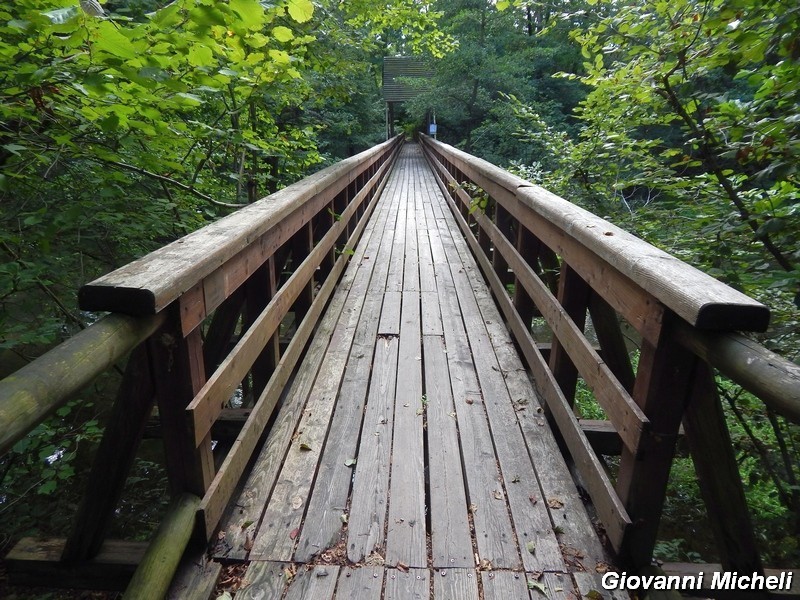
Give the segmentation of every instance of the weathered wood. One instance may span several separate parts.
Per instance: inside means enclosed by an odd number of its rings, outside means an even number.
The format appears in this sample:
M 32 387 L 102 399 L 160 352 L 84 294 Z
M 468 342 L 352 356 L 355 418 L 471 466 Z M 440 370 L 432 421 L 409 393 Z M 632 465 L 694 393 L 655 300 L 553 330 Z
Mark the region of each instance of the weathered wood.
M 524 573 L 508 571 L 481 571 L 480 573 L 483 591 L 483 596 L 484 600 L 507 600 L 528 599 L 529 597 Z
M 291 577 L 291 567 L 283 563 L 267 561 L 256 561 L 249 564 L 241 589 L 235 595 L 236 600 L 280 600 L 283 596 L 288 582 Z
M 578 331 L 583 332 L 585 327 L 586 312 L 588 307 L 590 289 L 577 273 L 565 262 L 561 266 L 558 293 L 558 303 L 563 307 L 565 314 L 571 318 Z M 570 358 L 567 350 L 557 335 L 554 337 L 549 359 L 549 365 L 554 377 L 570 405 L 573 405 L 578 376 L 578 370 Z
M 339 573 L 339 567 L 332 565 L 319 565 L 308 569 L 300 569 L 294 576 L 284 597 L 285 600 L 332 600 Z
M 91 469 L 87 487 L 75 516 L 71 532 L 66 542 L 62 559 L 66 562 L 75 562 L 93 558 L 100 551 L 116 508 L 118 504 L 137 449 L 154 402 L 154 389 L 145 345 L 140 345 L 131 354 Z
M 206 368 L 206 378 L 210 377 L 230 350 L 233 337 L 242 312 L 242 308 L 245 300 L 244 289 L 240 288 L 216 309 L 206 332 L 203 346 L 204 356 L 204 364 Z
M 298 230 L 290 241 L 293 270 L 296 270 L 301 264 L 311 253 L 315 246 L 311 223 L 310 222 Z M 314 292 L 314 280 L 313 275 L 308 280 L 298 295 L 293 305 L 292 309 L 295 314 L 298 321 L 302 320 L 313 302 Z M 315 272 L 330 251 L 330 249 L 326 248 L 325 256 L 320 256 L 315 268 Z M 343 219 L 348 217 L 354 215 L 361 203 L 355 205 L 354 209 L 348 214 L 343 215 Z M 320 243 L 325 241 L 324 235 Z
M 692 375 L 697 359 L 681 348 L 671 337 L 671 317 L 665 320 L 660 342 L 655 346 L 646 341 L 642 345 L 633 396 L 648 418 L 651 425 L 650 433 L 642 439 L 642 446 L 635 451 L 624 449 L 621 457 L 616 489 L 634 524 L 619 543 L 613 539 L 622 566 L 639 568 L 650 563 L 655 542 L 680 423 L 688 397 Z
M 156 331 L 164 321 L 164 317 L 134 318 L 118 315 L 109 315 L 1 381 L 0 388 L 0 455 L 4 454 L 20 439 L 53 412 Z
M 204 439 L 228 399 L 261 354 L 269 339 L 273 337 L 285 315 L 307 287 L 325 252 L 333 246 L 335 239 L 344 228 L 344 220 L 337 223 L 291 275 L 289 279 L 275 294 L 247 332 L 242 337 L 217 370 L 188 406 L 189 420 L 196 442 Z M 345 216 L 352 215 L 358 202 L 353 201 L 345 211 Z
M 391 335 L 398 336 L 400 333 L 400 320 L 402 300 L 402 292 L 396 291 L 387 291 L 383 297 L 383 302 L 380 314 L 380 322 L 377 330 L 378 335 Z
M 93 589 L 104 590 L 123 590 L 145 554 L 147 543 L 115 540 L 106 540 L 97 556 L 90 560 L 73 564 L 64 563 L 60 560 L 65 546 L 65 540 L 57 538 L 38 539 L 27 537 L 21 539 L 8 553 L 4 559 L 8 572 L 8 580 L 11 585 L 63 587 L 87 590 Z
M 426 406 L 429 476 L 429 507 L 431 520 L 432 564 L 434 568 L 473 567 L 474 563 L 467 510 L 468 506 L 465 493 L 457 427 L 450 383 L 450 378 L 443 338 L 438 336 L 423 336 L 423 349 L 425 376 Z
M 396 386 L 394 412 L 393 455 L 403 459 L 392 461 L 386 556 L 387 564 L 394 565 L 400 562 L 412 567 L 424 567 L 427 563 L 424 473 L 423 426 L 424 405 L 421 360 L 420 306 L 419 293 L 415 291 L 404 291 L 398 354 L 398 373 L 402 373 L 402 385 Z
M 79 303 L 83 310 L 106 310 L 136 314 L 151 314 L 158 313 L 193 286 L 229 260 L 278 227 L 284 228 L 283 242 L 276 235 L 271 245 L 276 248 L 320 211 L 350 181 L 354 174 L 366 169 L 383 155 L 395 149 L 400 140 L 396 138 L 312 175 L 222 219 L 82 287 L 79 293 Z M 264 253 L 262 262 L 272 254 L 274 250 Z M 286 218 L 294 213 L 292 223 Z
M 170 600 L 211 600 L 215 590 L 216 584 L 223 566 L 218 562 L 211 560 L 207 557 L 205 549 L 199 551 L 187 552 L 184 557 L 172 582 L 166 596 Z
M 394 417 L 393 406 L 398 368 L 398 338 L 392 337 L 377 340 L 363 425 L 354 480 L 348 525 L 347 556 L 353 562 L 359 562 L 376 550 L 383 547 L 388 502 L 390 463 Z
M 303 367 L 296 376 L 288 393 L 282 393 L 282 403 L 263 448 L 243 486 L 235 509 L 229 508 L 223 520 L 224 539 L 217 545 L 216 555 L 221 558 L 246 559 L 260 525 L 263 511 L 276 480 L 298 422 L 302 415 L 304 405 L 313 385 L 355 279 L 356 272 L 351 268 L 345 271 L 327 310 L 321 320 L 305 357 Z M 356 264 L 363 260 L 367 248 L 375 237 L 371 224 L 364 229 L 364 244 L 357 248 L 353 258 Z M 320 296 L 327 295 L 334 287 L 337 270 L 343 269 L 346 258 L 341 257 L 320 292 Z M 314 304 L 312 310 L 321 309 L 322 304 Z
M 430 600 L 431 596 L 431 576 L 429 571 L 425 569 L 412 569 L 406 570 L 387 569 L 386 576 L 384 600 Z
M 318 318 L 331 295 L 348 261 L 348 256 L 344 255 L 339 257 L 333 270 L 319 291 L 306 318 L 297 330 L 267 386 L 257 402 L 247 423 L 226 457 L 224 462 L 204 497 L 199 509 L 200 519 L 204 526 L 203 533 L 207 539 L 211 536 L 267 423 L 293 370 L 313 331 Z M 351 236 L 348 243 L 354 248 L 365 227 L 374 206 L 374 200 Z
M 434 598 L 445 600 L 450 598 L 462 600 L 478 600 L 479 596 L 478 591 L 478 574 L 474 569 L 454 568 L 446 569 L 434 570 L 431 576 L 434 586 Z
M 430 230 L 431 244 L 437 278 L 447 353 L 448 365 L 460 438 L 471 442 L 462 444 L 462 456 L 467 485 L 469 508 L 472 517 L 479 560 L 487 560 L 496 568 L 517 568 L 521 565 L 508 510 L 504 502 L 499 502 L 492 495 L 501 477 L 493 447 L 491 435 L 483 406 L 483 398 L 476 374 L 451 272 L 438 230 Z
M 148 548 L 125 591 L 125 599 L 157 599 L 164 598 L 183 554 L 191 537 L 195 520 L 195 512 L 200 501 L 198 497 L 186 494 L 175 500 L 168 510 Z
M 603 360 L 617 379 L 628 392 L 632 392 L 635 379 L 635 375 L 631 364 L 629 352 L 624 340 L 617 315 L 608 303 L 596 293 L 592 293 L 589 302 L 589 309 L 592 323 L 600 345 Z
M 701 332 L 680 323 L 675 328 L 675 335 L 679 343 L 716 368 L 722 373 L 758 397 L 773 410 L 795 423 L 800 423 L 800 365 L 793 363 L 740 334 Z
M 631 596 L 630 592 L 626 590 L 607 590 L 602 587 L 602 575 L 595 572 L 574 572 L 572 575 L 577 585 L 579 594 L 579 598 L 596 598 L 597 596 L 591 592 L 595 591 L 605 600 L 629 600 Z
M 497 301 L 506 318 L 513 333 L 534 375 L 538 390 L 552 411 L 567 445 L 588 487 L 598 511 L 610 537 L 619 541 L 630 523 L 626 510 L 620 502 L 603 469 L 579 427 L 576 419 L 560 391 L 533 340 L 529 328 L 524 326 L 510 301 L 505 295 L 496 294 Z M 484 256 L 481 266 L 491 286 L 499 291 L 502 285 L 488 265 Z M 454 204 L 450 203 L 451 212 L 457 219 L 459 214 Z M 463 219 L 458 219 L 459 227 L 466 230 Z M 473 244 L 475 239 L 471 235 L 467 239 Z M 483 255 L 476 254 L 479 261 Z
M 643 431 L 647 426 L 647 420 L 639 408 L 603 362 L 583 335 L 580 329 L 544 284 L 533 272 L 530 266 L 525 263 L 513 247 L 488 219 L 480 215 L 476 218 L 489 234 L 496 248 L 501 252 L 547 321 L 559 341 L 565 348 L 610 419 L 617 424 L 621 436 L 629 448 L 637 448 Z M 490 274 L 489 261 L 482 252 L 463 219 L 457 219 L 458 224 L 476 255 L 487 278 L 490 282 L 498 302 L 502 305 L 508 303 L 503 287 L 493 270 Z M 515 318 L 506 312 L 506 319 Z
M 194 329 L 187 338 L 183 338 L 178 327 L 166 325 L 159 333 L 148 340 L 148 351 L 162 427 L 167 469 L 171 491 L 174 496 L 187 492 L 200 496 L 204 494 L 213 476 L 214 467 L 210 436 L 206 435 L 197 443 L 188 428 L 185 417 L 185 409 L 204 383 L 205 377 L 200 330 Z
M 336 597 L 341 600 L 380 600 L 383 589 L 383 569 L 366 567 L 354 568 L 345 567 L 340 570 L 339 579 L 336 592 Z
M 498 185 L 508 193 L 514 194 L 525 207 L 553 225 L 562 233 L 588 249 L 598 258 L 634 281 L 687 321 L 702 329 L 731 329 L 765 331 L 770 313 L 765 306 L 621 229 L 542 188 L 532 185 L 487 162 L 424 136 L 423 143 L 446 155 L 473 181 L 487 191 L 513 213 L 503 201 L 503 194 L 488 189 Z
M 473 354 L 480 357 L 476 362 L 476 368 L 492 433 L 492 437 L 503 477 L 504 489 L 496 490 L 507 497 L 524 567 L 529 571 L 564 570 L 563 560 L 553 528 L 553 522 L 559 522 L 560 514 L 550 516 L 548 502 L 532 502 L 531 498 L 540 492 L 538 477 L 529 457 L 517 451 L 525 445 L 504 378 L 497 361 L 496 351 L 489 338 L 487 328 L 492 322 L 481 314 L 481 300 L 485 310 L 492 310 L 491 299 L 487 292 L 479 297 L 472 287 L 483 288 L 477 282 L 479 276 L 476 264 L 463 238 L 452 236 L 453 249 L 461 256 L 463 268 L 452 273 Z M 502 300 L 510 304 L 510 299 L 503 291 L 502 284 L 484 254 L 480 256 L 496 284 L 495 297 L 502 295 Z M 450 232 L 441 231 L 446 247 Z
M 725 570 L 747 572 L 761 572 L 763 568 L 748 508 L 737 461 L 717 390 L 713 372 L 706 363 L 699 361 L 696 367 L 691 387 L 691 394 L 683 420 L 700 489 L 707 511 L 707 517 L 716 541 L 716 547 Z M 731 527 L 731 523 L 736 523 L 736 527 Z

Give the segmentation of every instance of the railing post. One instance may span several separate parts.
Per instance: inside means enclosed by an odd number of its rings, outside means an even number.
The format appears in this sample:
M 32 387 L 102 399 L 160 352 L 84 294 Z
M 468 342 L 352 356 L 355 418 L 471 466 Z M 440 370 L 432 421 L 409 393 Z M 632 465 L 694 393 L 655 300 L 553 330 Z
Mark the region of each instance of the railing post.
M 589 310 L 592 322 L 602 353 L 603 360 L 618 380 L 628 392 L 632 392 L 635 379 L 635 375 L 631 363 L 629 354 L 622 334 L 619 320 L 615 311 L 598 293 L 592 291 L 589 302 Z
M 195 328 L 184 337 L 176 310 L 184 296 L 170 308 L 170 314 L 164 328 L 154 335 L 148 342 L 163 435 L 167 469 L 171 492 L 174 496 L 188 492 L 202 497 L 213 479 L 214 467 L 210 432 L 200 444 L 196 446 L 190 431 L 185 409 L 206 382 L 200 327 Z
M 707 510 L 707 516 L 716 541 L 723 569 L 750 573 L 755 571 L 761 573 L 763 568 L 757 546 L 739 470 L 717 390 L 713 372 L 707 363 L 699 360 L 694 375 L 690 401 L 684 414 L 683 423 L 700 488 Z
M 679 345 L 672 336 L 672 319 L 678 319 L 671 313 L 664 313 L 657 344 L 643 340 L 637 373 L 633 391 L 633 398 L 649 420 L 649 429 L 644 432 L 638 452 L 634 453 L 623 447 L 616 489 L 632 521 L 620 545 L 619 554 L 624 568 L 640 568 L 650 563 L 655 542 L 680 423 L 688 399 L 697 358 Z
M 311 221 L 298 230 L 291 240 L 291 252 L 293 269 L 296 269 L 311 252 L 314 247 L 313 231 Z M 302 290 L 294 304 L 295 319 L 298 324 L 306 314 L 313 301 L 314 295 L 314 278 L 312 277 Z
M 249 279 L 246 285 L 246 311 L 245 328 L 249 328 L 274 296 L 277 290 L 277 276 L 274 255 Z M 259 356 L 254 362 L 251 371 L 253 382 L 253 403 L 258 398 L 266 386 L 280 359 L 280 326 L 270 339 Z
M 517 221 L 517 227 L 516 248 L 525 262 L 535 271 L 537 271 L 539 249 L 541 242 L 521 223 Z M 514 290 L 513 303 L 522 320 L 525 324 L 527 329 L 530 330 L 533 317 L 540 314 L 535 304 L 521 283 L 518 276 L 514 274 Z
M 566 262 L 562 262 L 559 280 L 558 299 L 559 303 L 578 328 L 582 331 L 585 326 L 586 312 L 589 301 L 590 288 L 585 282 Z M 578 374 L 577 369 L 558 338 L 554 336 L 549 359 L 549 366 L 565 398 L 570 405 L 574 403 Z
M 122 492 L 153 405 L 153 384 L 146 347 L 144 343 L 131 352 L 112 411 L 92 465 L 87 486 L 88 493 L 83 496 L 62 554 L 62 561 L 72 563 L 94 558 L 100 551 Z
M 515 239 L 512 225 L 513 220 L 510 214 L 501 204 L 497 203 L 495 207 L 495 222 L 498 228 L 505 237 L 511 241 Z M 493 268 L 500 278 L 501 282 L 506 286 L 514 281 L 513 274 L 509 270 L 508 265 L 500 252 L 495 248 L 492 255 L 492 264 Z

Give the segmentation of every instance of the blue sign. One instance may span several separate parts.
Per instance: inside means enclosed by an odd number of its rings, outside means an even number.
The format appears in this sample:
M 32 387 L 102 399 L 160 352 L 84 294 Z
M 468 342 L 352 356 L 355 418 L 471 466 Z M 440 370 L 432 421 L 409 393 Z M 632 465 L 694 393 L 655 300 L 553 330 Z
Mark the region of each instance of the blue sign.
M 435 135 L 437 132 L 437 124 L 433 123 L 432 122 L 429 126 L 429 135 Z

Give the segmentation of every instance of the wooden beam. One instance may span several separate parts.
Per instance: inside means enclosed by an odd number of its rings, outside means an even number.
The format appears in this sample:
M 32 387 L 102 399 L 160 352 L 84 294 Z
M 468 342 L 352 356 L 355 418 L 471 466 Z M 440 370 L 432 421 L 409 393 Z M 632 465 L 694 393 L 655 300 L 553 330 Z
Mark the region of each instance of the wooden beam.
M 65 563 L 60 560 L 65 548 L 65 540 L 58 538 L 37 539 L 28 537 L 20 540 L 5 557 L 10 585 L 41 587 L 42 586 L 90 590 L 123 590 L 145 553 L 148 542 L 131 542 L 116 540 L 107 540 L 95 558 L 77 563 Z

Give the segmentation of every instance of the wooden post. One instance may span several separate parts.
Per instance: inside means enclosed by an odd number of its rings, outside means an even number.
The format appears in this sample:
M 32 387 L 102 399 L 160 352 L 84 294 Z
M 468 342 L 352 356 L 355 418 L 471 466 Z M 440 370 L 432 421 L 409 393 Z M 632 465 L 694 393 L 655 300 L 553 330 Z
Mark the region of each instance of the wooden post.
M 266 263 L 253 274 L 246 284 L 247 299 L 245 324 L 248 329 L 277 292 L 277 284 L 274 257 L 270 257 Z M 257 399 L 266 386 L 280 359 L 280 326 L 276 333 L 272 336 L 259 356 L 255 361 L 251 370 L 253 382 L 253 400 Z
M 321 240 L 324 236 L 335 224 L 333 203 L 331 203 L 328 208 L 321 211 L 316 215 L 313 221 L 313 228 L 312 233 L 315 244 Z M 336 259 L 333 247 L 323 258 L 320 264 L 319 273 L 319 280 L 324 281 L 332 269 Z
M 200 328 L 195 328 L 184 339 L 176 312 L 179 302 L 170 309 L 171 314 L 165 327 L 151 338 L 148 343 L 157 401 L 159 407 L 171 493 L 175 496 L 188 491 L 202 497 L 213 479 L 214 467 L 210 434 L 197 447 L 190 432 L 185 409 L 206 381 Z
M 505 237 L 511 241 L 515 240 L 514 234 L 512 226 L 513 221 L 509 212 L 501 205 L 498 202 L 495 206 L 495 222 L 498 228 Z M 492 266 L 495 271 L 504 285 L 508 285 L 514 281 L 513 274 L 509 271 L 507 263 L 500 252 L 495 248 L 492 255 Z
M 517 223 L 517 229 L 516 248 L 525 262 L 532 267 L 538 263 L 538 252 L 541 242 L 525 227 L 521 223 Z M 515 273 L 514 280 L 514 289 L 513 304 L 525 325 L 530 330 L 533 317 L 539 314 L 539 312 L 530 296 L 521 284 Z
M 558 300 L 567 313 L 581 331 L 584 329 L 590 289 L 581 277 L 565 262 L 561 266 L 561 273 L 559 279 Z M 578 375 L 578 371 L 560 341 L 554 337 L 549 358 L 549 366 L 567 402 L 572 405 L 574 401 Z
M 67 538 L 62 557 L 63 562 L 79 562 L 93 558 L 99 553 L 120 498 L 153 405 L 153 386 L 146 346 L 142 344 L 132 352 L 128 361 L 113 408 L 92 466 L 87 486 L 76 514 L 71 532 Z
M 291 241 L 292 263 L 293 270 L 296 270 L 306 257 L 310 254 L 314 247 L 312 228 L 310 222 L 304 226 L 293 236 Z M 299 323 L 308 311 L 313 301 L 314 295 L 314 280 L 312 276 L 304 287 L 294 304 L 293 309 L 297 323 Z
M 640 568 L 650 563 L 655 542 L 680 423 L 690 390 L 696 357 L 678 345 L 672 336 L 671 319 L 678 319 L 671 313 L 664 313 L 657 345 L 644 340 L 632 397 L 650 420 L 649 430 L 644 433 L 637 453 L 623 447 L 616 489 L 632 521 L 618 549 L 619 557 L 623 568 Z
M 631 363 L 629 353 L 622 334 L 618 317 L 612 307 L 596 292 L 592 292 L 589 301 L 589 311 L 602 353 L 603 360 L 618 380 L 628 392 L 632 392 L 635 379 L 635 375 Z
M 763 569 L 732 444 L 717 390 L 713 372 L 707 363 L 699 360 L 694 374 L 691 398 L 683 418 L 683 424 L 698 478 L 699 487 L 707 509 L 707 516 L 715 538 L 723 569 L 731 571 L 763 573 Z
M 244 288 L 240 287 L 229 296 L 215 311 L 207 332 L 203 346 L 206 377 L 208 378 L 229 352 L 233 336 L 241 314 L 244 301 Z

